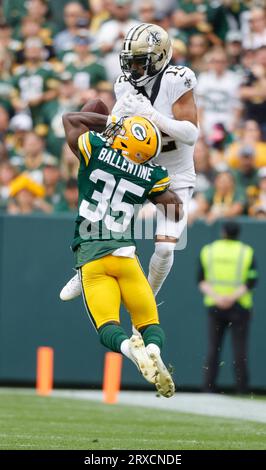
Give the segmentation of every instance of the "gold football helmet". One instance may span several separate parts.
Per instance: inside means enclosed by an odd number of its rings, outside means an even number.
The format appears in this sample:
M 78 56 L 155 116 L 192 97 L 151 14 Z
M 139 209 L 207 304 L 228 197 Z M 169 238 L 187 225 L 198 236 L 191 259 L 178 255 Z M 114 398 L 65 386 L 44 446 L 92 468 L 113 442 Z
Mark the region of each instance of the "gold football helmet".
M 113 117 L 112 122 L 107 127 L 104 134 L 112 148 L 121 150 L 122 155 L 135 163 L 140 164 L 146 163 L 153 158 L 157 157 L 161 151 L 162 144 L 161 133 L 155 124 L 146 118 L 139 116 L 134 116 L 132 117 L 122 118 L 117 122 L 115 122 L 115 117 Z
M 130 29 L 124 40 L 123 48 L 120 54 L 120 63 L 122 71 L 131 84 L 136 87 L 144 86 L 146 84 L 155 76 L 162 71 L 169 62 L 172 56 L 172 51 L 171 42 L 168 33 L 161 27 L 153 24 L 143 23 Z

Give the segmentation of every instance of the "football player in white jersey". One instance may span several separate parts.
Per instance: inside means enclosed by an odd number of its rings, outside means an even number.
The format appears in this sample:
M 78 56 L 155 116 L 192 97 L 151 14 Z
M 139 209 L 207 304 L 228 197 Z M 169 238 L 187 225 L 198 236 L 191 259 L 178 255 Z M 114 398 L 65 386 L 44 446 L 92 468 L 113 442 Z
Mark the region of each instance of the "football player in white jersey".
M 150 260 L 148 280 L 156 296 L 170 271 L 173 264 L 175 246 L 186 226 L 189 199 L 192 195 L 195 182 L 195 174 L 193 158 L 194 148 L 199 133 L 196 107 L 193 90 L 196 84 L 196 77 L 192 70 L 184 66 L 169 66 L 172 54 L 171 42 L 167 33 L 164 29 L 156 25 L 143 23 L 132 28 L 126 35 L 120 57 L 121 68 L 123 73 L 117 79 L 114 89 L 117 101 L 111 113 L 119 117 L 127 115 L 139 115 L 151 119 L 163 133 L 163 143 L 162 152 L 155 162 L 166 167 L 171 178 L 171 189 L 177 193 L 183 204 L 183 218 L 178 222 L 173 222 L 163 213 L 158 210 L 155 245 L 155 250 Z M 78 277 L 73 277 L 60 293 L 61 300 L 69 300 L 79 295 Z

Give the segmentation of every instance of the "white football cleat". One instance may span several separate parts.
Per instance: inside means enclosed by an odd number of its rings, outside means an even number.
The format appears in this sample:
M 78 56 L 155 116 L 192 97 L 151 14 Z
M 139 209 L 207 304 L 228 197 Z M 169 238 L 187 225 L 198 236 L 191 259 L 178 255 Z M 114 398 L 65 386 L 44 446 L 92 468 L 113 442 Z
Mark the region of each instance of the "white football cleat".
M 60 299 L 64 301 L 68 301 L 73 299 L 79 296 L 82 292 L 81 283 L 79 278 L 78 273 L 73 277 L 68 281 L 68 282 L 63 288 L 60 293 Z
M 151 358 L 150 358 L 147 352 L 143 341 L 141 337 L 136 335 L 132 335 L 129 341 L 129 349 L 131 354 L 134 359 L 134 361 L 145 379 L 149 382 L 155 384 L 156 378 L 158 374 L 158 370 L 155 361 Z
M 152 345 L 148 345 L 146 349 L 150 358 L 154 361 L 157 367 L 158 372 L 156 376 L 155 385 L 158 392 L 164 397 L 169 398 L 173 396 L 175 392 L 175 385 L 173 381 L 170 373 L 165 365 L 162 360 L 159 352 L 154 348 L 152 348 Z

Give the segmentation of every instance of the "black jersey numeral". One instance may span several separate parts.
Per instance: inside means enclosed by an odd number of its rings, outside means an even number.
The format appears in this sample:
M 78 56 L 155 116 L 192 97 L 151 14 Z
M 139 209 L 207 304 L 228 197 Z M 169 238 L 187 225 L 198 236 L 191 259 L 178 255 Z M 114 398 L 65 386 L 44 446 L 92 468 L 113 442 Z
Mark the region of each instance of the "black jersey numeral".
M 166 74 L 174 74 L 175 76 L 179 74 L 179 75 L 181 78 L 185 75 L 186 71 L 185 67 L 183 66 L 171 66 L 166 72 Z
M 128 82 L 127 76 L 126 78 L 124 75 L 121 75 L 118 79 L 118 83 L 127 82 Z

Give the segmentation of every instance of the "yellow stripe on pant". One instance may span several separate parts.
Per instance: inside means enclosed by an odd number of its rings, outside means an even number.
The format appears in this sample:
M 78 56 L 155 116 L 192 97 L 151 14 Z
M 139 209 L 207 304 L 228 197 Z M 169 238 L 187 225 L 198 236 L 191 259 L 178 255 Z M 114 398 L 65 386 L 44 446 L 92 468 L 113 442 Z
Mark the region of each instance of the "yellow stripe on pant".
M 159 324 L 158 312 L 154 296 L 148 281 L 143 272 L 137 258 L 115 257 L 117 256 L 108 255 L 99 259 L 90 262 L 82 266 L 80 270 L 84 297 L 90 314 L 97 329 L 108 322 L 120 322 L 120 306 L 121 300 L 130 314 L 132 323 L 137 329 L 141 328 L 150 324 Z

